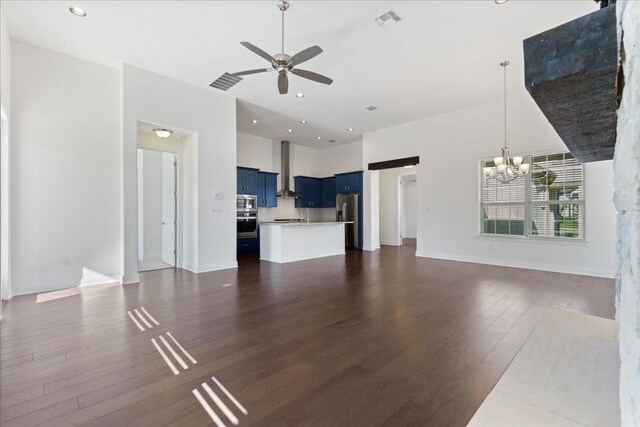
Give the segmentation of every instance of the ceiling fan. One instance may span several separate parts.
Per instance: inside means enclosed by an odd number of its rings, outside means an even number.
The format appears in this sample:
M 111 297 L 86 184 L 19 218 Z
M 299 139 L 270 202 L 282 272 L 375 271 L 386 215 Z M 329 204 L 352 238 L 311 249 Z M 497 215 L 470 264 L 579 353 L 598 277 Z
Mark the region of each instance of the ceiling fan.
M 270 62 L 272 68 L 264 68 L 248 70 L 235 73 L 225 73 L 210 85 L 211 86 L 225 91 L 240 81 L 242 76 L 272 71 L 278 71 L 278 76 L 277 86 L 280 94 L 288 94 L 288 73 L 290 73 L 320 83 L 330 85 L 334 80 L 320 74 L 310 71 L 296 68 L 298 65 L 312 59 L 324 51 L 318 46 L 313 46 L 303 50 L 292 56 L 285 53 L 284 48 L 284 13 L 289 7 L 288 1 L 284 0 L 280 0 L 277 4 L 279 9 L 282 13 L 282 52 L 272 56 L 263 50 L 252 44 L 246 41 L 241 42 L 242 45 L 259 56 Z

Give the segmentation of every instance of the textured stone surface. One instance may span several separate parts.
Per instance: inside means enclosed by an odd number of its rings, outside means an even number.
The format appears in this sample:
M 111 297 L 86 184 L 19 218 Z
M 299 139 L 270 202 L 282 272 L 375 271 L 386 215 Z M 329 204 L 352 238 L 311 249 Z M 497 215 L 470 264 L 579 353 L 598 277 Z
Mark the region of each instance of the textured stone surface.
M 640 1 L 623 1 L 617 3 L 618 15 L 622 30 L 622 63 L 625 79 L 625 84 L 620 108 L 618 112 L 617 137 L 614 164 L 615 205 L 618 211 L 618 243 L 617 252 L 618 272 L 616 280 L 616 314 L 619 330 L 620 354 L 621 359 L 620 388 L 621 422 L 623 426 L 640 426 Z
M 616 124 L 617 96 L 616 83 L 619 61 L 616 13 L 615 7 L 607 7 L 524 40 L 523 44 L 525 61 L 525 86 L 537 104 L 573 155 L 582 163 L 613 159 L 616 140 Z

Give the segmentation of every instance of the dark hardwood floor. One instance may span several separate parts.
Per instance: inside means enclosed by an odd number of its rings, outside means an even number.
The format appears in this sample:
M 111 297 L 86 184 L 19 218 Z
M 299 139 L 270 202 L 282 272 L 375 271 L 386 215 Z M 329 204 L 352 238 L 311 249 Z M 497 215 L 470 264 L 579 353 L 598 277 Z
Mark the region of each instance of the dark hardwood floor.
M 35 295 L 16 297 L 5 305 L 1 331 L 0 422 L 3 427 L 39 425 L 144 426 L 168 425 L 197 426 L 213 423 L 192 392 L 206 382 L 214 388 L 213 375 L 249 412 L 244 416 L 218 388 L 216 392 L 243 425 L 397 426 L 404 425 L 465 426 L 488 394 L 548 306 L 610 318 L 614 317 L 614 281 L 598 278 L 417 258 L 413 246 L 387 247 L 376 253 L 350 251 L 344 256 L 280 265 L 262 262 L 250 254 L 240 257 L 240 269 L 196 275 L 182 270 L 165 270 L 143 273 L 141 284 L 102 288 L 36 305 Z M 194 365 L 183 355 L 188 370 L 173 362 L 180 375 L 174 375 L 150 341 L 169 332 L 198 363 Z M 159 324 L 150 328 L 138 319 L 142 332 L 126 313 L 143 306 Z M 211 406 L 226 425 L 231 425 L 217 406 Z

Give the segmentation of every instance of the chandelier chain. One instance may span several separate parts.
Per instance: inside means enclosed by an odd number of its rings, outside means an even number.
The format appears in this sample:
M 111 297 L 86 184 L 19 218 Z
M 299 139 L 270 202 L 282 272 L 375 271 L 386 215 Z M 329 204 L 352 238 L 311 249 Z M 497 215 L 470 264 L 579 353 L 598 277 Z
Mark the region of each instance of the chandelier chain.
M 508 60 L 502 63 L 503 67 L 503 73 L 504 79 L 503 77 L 504 98 L 503 102 L 504 104 L 504 147 L 507 148 L 507 67 L 509 64 Z

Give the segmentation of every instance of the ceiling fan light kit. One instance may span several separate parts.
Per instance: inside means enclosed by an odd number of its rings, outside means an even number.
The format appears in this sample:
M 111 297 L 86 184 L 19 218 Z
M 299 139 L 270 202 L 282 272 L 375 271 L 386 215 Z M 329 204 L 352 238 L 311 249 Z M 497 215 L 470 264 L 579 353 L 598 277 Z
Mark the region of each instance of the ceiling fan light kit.
M 320 74 L 311 71 L 295 68 L 300 64 L 314 58 L 324 51 L 318 46 L 313 46 L 302 51 L 292 56 L 285 53 L 284 44 L 284 15 L 289 7 L 289 2 L 285 0 L 279 0 L 277 5 L 282 14 L 281 37 L 281 53 L 272 56 L 263 50 L 247 41 L 240 42 L 240 44 L 262 58 L 266 60 L 271 64 L 271 68 L 262 68 L 243 71 L 229 74 L 225 73 L 209 86 L 222 90 L 226 90 L 238 83 L 242 79 L 241 76 L 274 71 L 278 72 L 277 85 L 280 94 L 287 94 L 289 86 L 288 77 L 289 73 L 320 83 L 328 85 L 332 84 L 333 80 Z

